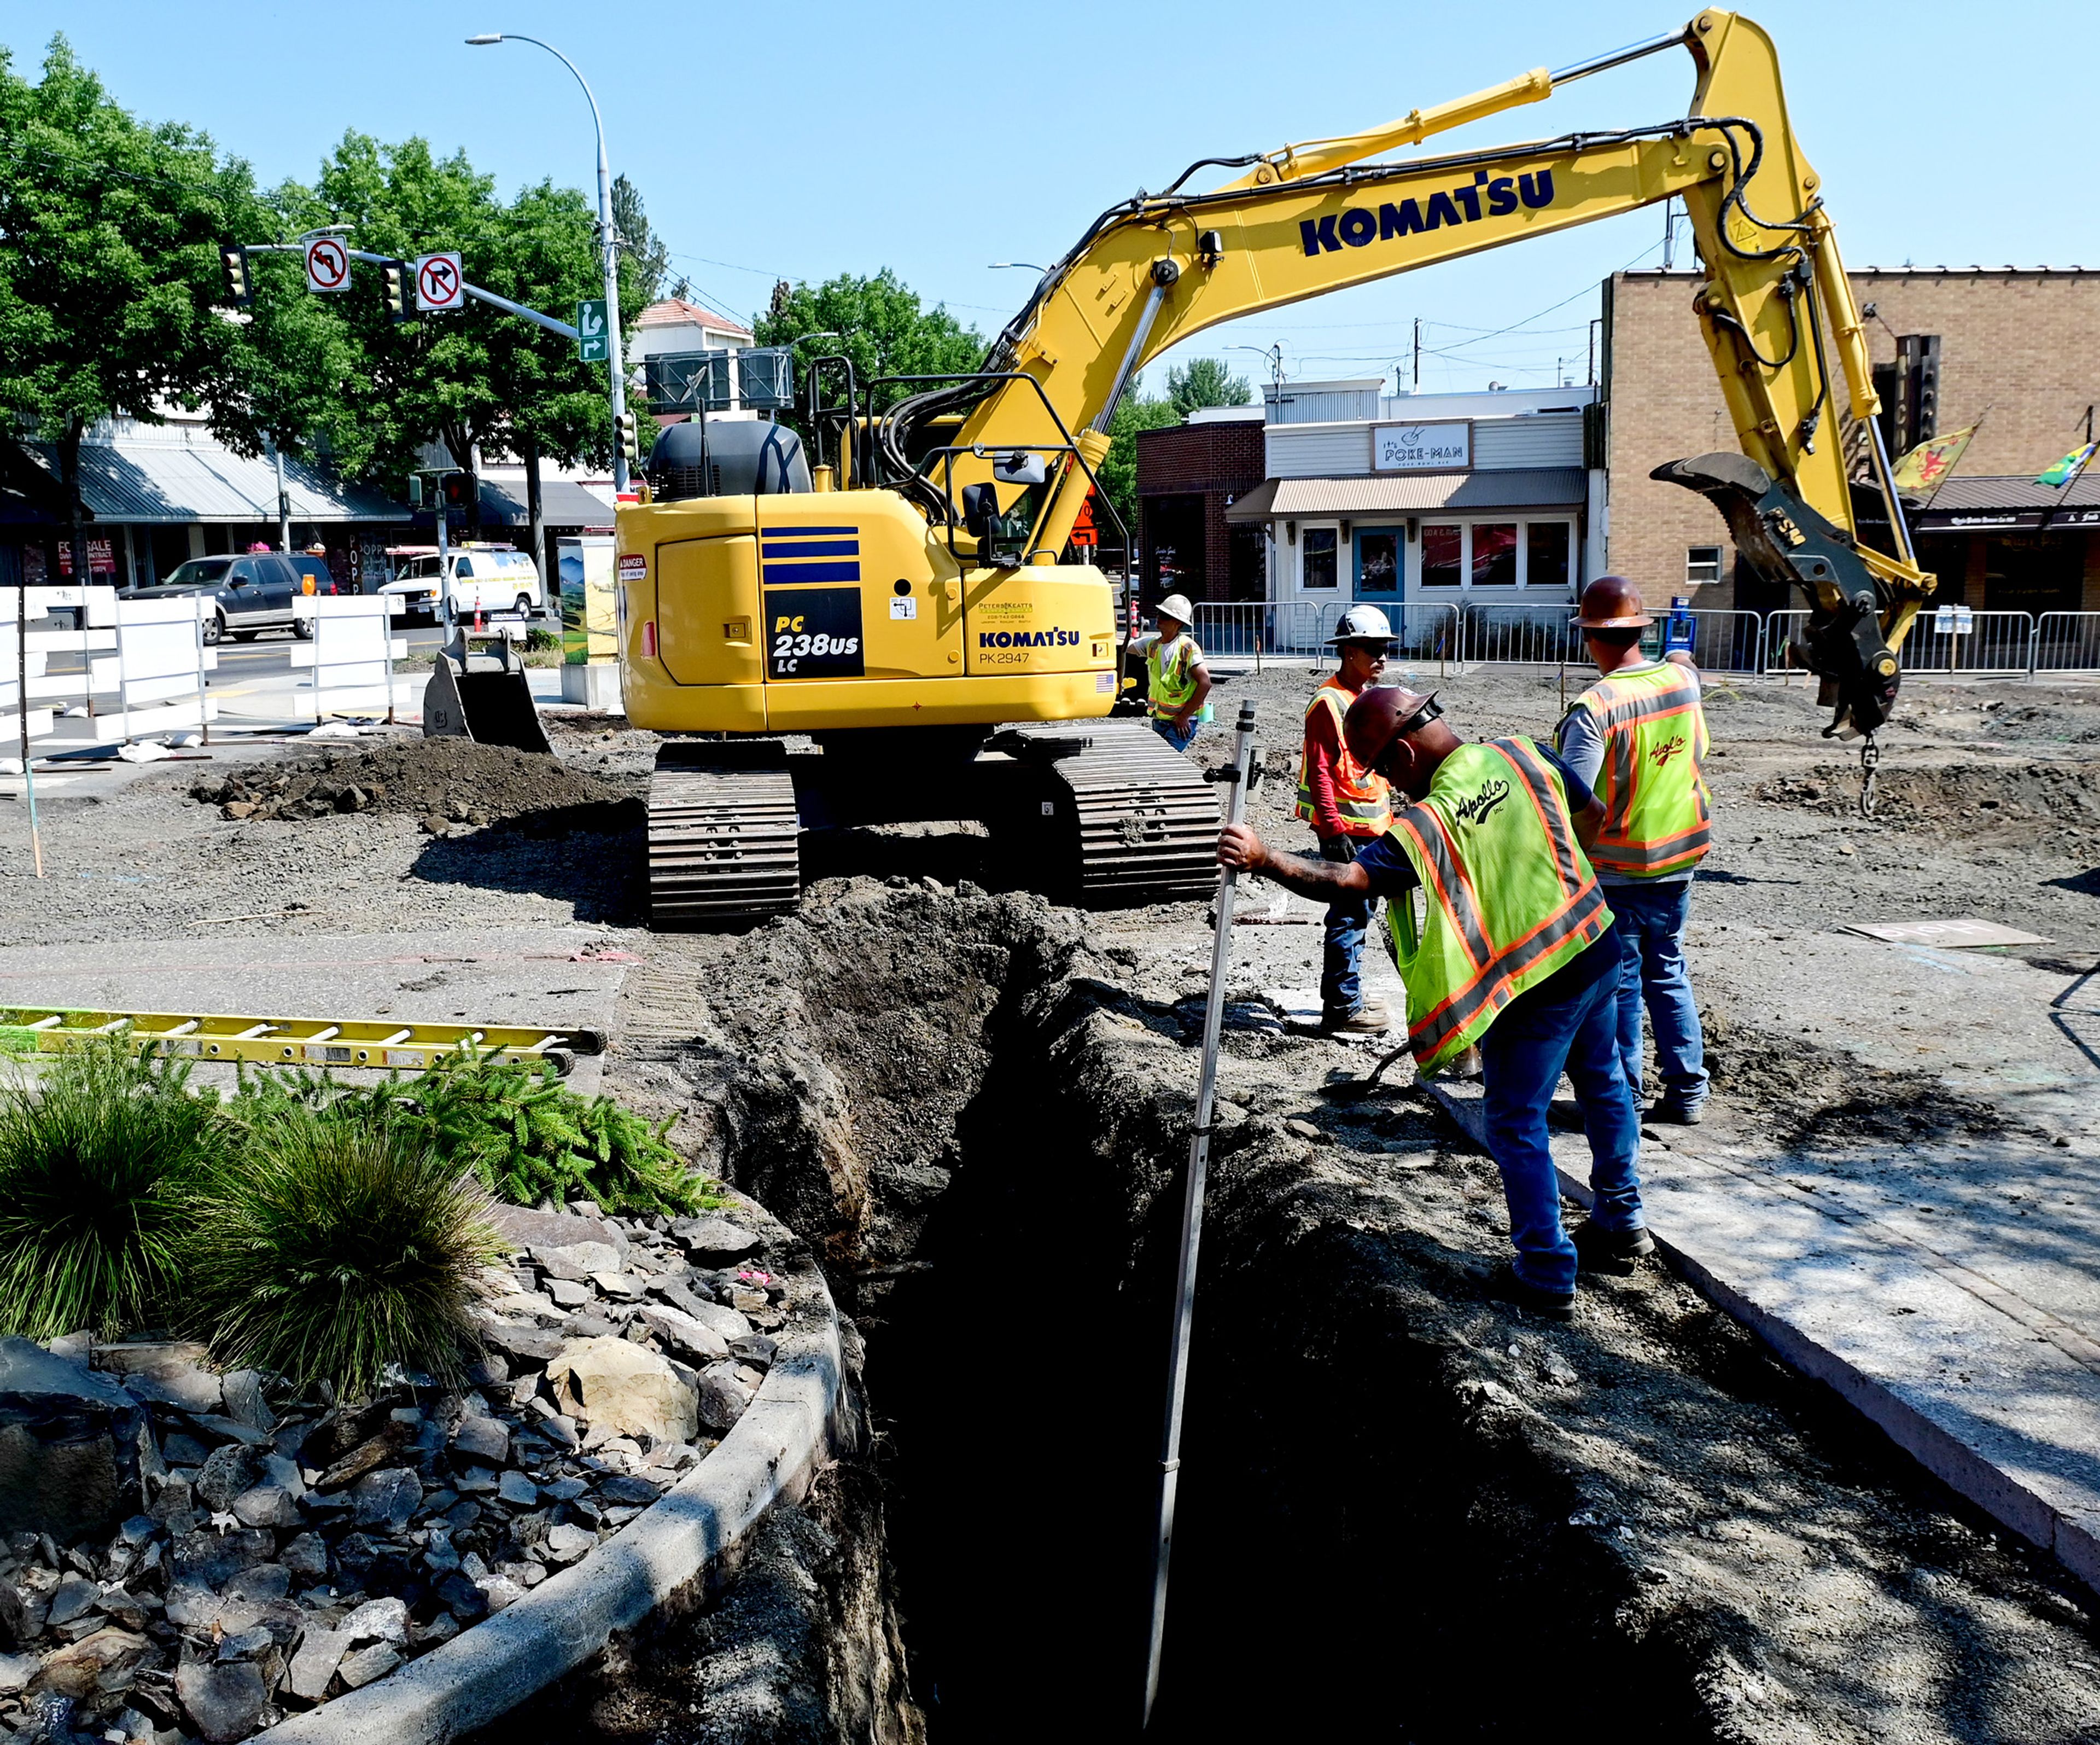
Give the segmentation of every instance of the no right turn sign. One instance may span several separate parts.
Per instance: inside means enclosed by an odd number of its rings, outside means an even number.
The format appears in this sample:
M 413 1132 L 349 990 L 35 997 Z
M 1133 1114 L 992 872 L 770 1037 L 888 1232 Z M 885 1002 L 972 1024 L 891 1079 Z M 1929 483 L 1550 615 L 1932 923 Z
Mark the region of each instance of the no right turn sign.
M 415 261 L 417 307 L 421 311 L 455 311 L 464 307 L 465 287 L 461 255 L 456 252 L 443 252 L 424 255 Z

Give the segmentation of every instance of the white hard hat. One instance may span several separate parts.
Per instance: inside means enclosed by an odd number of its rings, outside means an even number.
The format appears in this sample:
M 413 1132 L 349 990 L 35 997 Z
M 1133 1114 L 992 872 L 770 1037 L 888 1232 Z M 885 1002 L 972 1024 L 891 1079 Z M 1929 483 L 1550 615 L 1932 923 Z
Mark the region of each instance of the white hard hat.
M 1185 625 L 1193 623 L 1193 607 L 1186 596 L 1178 593 L 1165 596 L 1156 608 L 1156 616 L 1171 617 Z
M 1335 634 L 1325 640 L 1330 647 L 1346 642 L 1365 641 L 1390 642 L 1394 636 L 1389 621 L 1382 610 L 1372 605 L 1356 604 L 1346 610 L 1339 619 Z

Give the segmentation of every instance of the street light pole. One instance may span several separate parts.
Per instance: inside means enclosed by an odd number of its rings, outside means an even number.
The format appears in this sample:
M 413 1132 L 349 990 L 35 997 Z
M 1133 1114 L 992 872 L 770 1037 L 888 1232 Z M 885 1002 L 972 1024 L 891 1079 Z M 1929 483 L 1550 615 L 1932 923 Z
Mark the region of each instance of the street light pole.
M 602 114 L 589 84 L 574 63 L 552 46 L 538 38 L 514 33 L 486 33 L 465 39 L 470 46 L 492 46 L 510 40 L 539 46 L 565 64 L 582 89 L 591 108 L 597 137 L 598 206 L 607 307 L 610 409 L 613 424 L 613 468 L 615 497 L 625 493 L 629 484 L 628 462 L 619 435 L 625 411 L 625 386 L 617 272 L 618 241 L 613 223 L 609 163 Z

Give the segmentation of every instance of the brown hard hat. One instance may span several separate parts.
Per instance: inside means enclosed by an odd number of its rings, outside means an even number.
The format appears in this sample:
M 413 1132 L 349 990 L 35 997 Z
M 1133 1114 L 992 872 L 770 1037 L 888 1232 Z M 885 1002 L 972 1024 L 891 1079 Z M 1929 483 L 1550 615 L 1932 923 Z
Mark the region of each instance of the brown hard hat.
M 1631 629 L 1649 627 L 1655 621 L 1647 612 L 1637 586 L 1622 577 L 1608 575 L 1594 580 L 1582 590 L 1577 616 L 1570 621 L 1573 625 L 1586 629 Z
M 1396 739 L 1442 714 L 1432 695 L 1426 696 L 1395 687 L 1373 687 L 1364 691 L 1349 708 L 1344 719 L 1344 740 L 1352 758 L 1364 769 L 1373 769 Z

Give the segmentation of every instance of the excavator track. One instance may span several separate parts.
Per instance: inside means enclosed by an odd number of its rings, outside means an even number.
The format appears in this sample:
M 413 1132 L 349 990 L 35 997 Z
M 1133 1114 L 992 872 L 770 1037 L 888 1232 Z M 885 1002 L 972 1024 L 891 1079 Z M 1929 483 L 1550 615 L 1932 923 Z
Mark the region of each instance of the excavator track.
M 1049 743 L 1079 734 L 1090 742 L 1075 753 L 1056 758 L 1049 772 L 1068 794 L 1077 829 L 1079 899 L 1089 908 L 1207 899 L 1215 891 L 1218 876 L 1215 849 L 1221 822 L 1216 790 L 1196 762 L 1168 746 L 1145 722 L 1106 719 L 1014 730 L 1018 739 Z
M 799 821 L 793 784 L 783 756 L 752 762 L 729 761 L 720 746 L 686 742 L 666 744 L 660 751 L 648 799 L 648 868 L 652 928 L 664 931 L 729 925 L 793 912 L 800 897 Z

